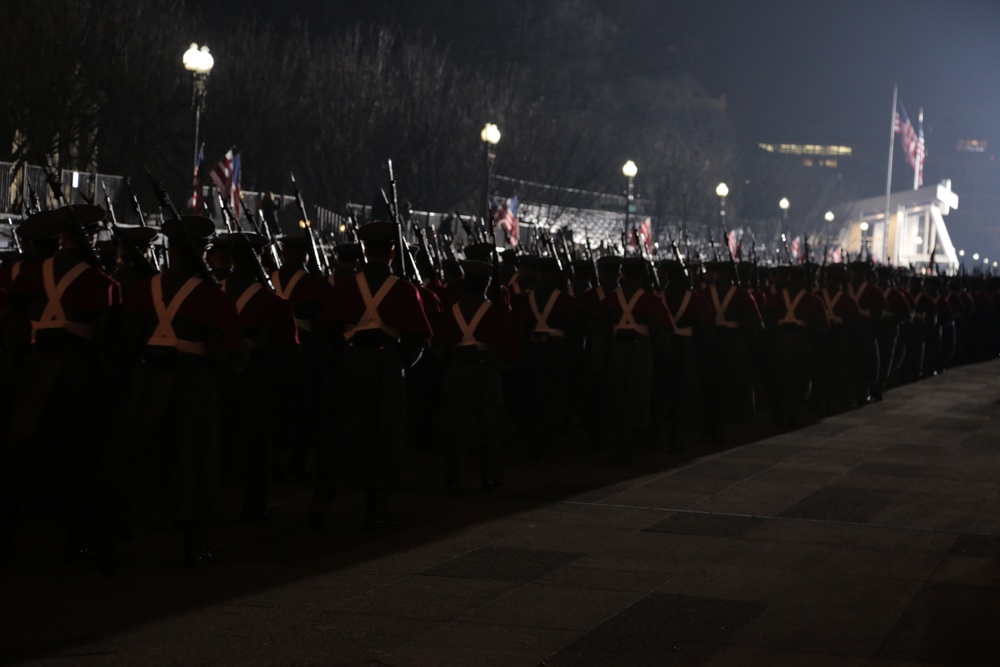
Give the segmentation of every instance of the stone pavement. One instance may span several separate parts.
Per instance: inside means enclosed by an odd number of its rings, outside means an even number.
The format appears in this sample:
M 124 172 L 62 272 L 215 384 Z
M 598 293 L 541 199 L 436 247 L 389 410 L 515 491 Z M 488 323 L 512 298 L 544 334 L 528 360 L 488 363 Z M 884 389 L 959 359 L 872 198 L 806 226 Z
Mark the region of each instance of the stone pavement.
M 493 492 L 451 499 L 442 493 L 441 466 L 433 453 L 417 453 L 405 474 L 397 528 L 373 533 L 357 529 L 361 498 L 346 493 L 328 531 L 318 535 L 304 529 L 305 486 L 279 487 L 270 524 L 251 526 L 236 523 L 236 494 L 226 498 L 218 539 L 220 563 L 200 571 L 179 567 L 179 540 L 167 530 L 150 530 L 123 547 L 123 570 L 114 580 L 60 560 L 60 533 L 54 521 L 35 520 L 16 543 L 13 561 L 0 570 L 0 659 L 22 665 L 548 665 L 997 665 L 1000 657 L 1000 360 L 963 368 L 888 392 L 885 402 L 842 413 L 793 431 L 780 431 L 762 418 L 750 425 L 743 440 L 723 449 L 696 442 L 685 455 L 644 451 L 630 467 L 610 467 L 603 453 L 560 451 L 542 463 L 512 459 L 506 484 Z

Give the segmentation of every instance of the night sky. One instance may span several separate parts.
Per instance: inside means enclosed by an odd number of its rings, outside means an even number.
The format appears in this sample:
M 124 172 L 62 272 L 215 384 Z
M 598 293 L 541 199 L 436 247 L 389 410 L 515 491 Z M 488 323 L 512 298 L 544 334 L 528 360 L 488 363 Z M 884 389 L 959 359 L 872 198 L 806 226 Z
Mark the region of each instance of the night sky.
M 915 122 L 918 108 L 923 106 L 929 154 L 938 140 L 951 145 L 955 137 L 997 138 L 996 119 L 1000 114 L 1000 3 L 986 0 L 910 0 L 902 3 L 896 0 L 764 0 L 735 2 L 722 0 L 687 0 L 680 2 L 623 2 L 622 17 L 635 37 L 634 67 L 667 73 L 687 70 L 715 95 L 726 94 L 729 113 L 745 141 L 844 143 L 865 151 L 887 153 L 893 82 L 898 83 L 900 99 Z

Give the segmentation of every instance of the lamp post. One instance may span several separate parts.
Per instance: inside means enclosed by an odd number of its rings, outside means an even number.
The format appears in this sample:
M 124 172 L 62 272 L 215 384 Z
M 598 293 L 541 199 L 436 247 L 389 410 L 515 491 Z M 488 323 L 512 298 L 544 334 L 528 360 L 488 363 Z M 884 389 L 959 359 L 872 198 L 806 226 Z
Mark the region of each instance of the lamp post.
M 637 174 L 637 166 L 632 160 L 628 160 L 622 167 L 622 173 L 627 179 L 626 202 L 624 229 L 623 239 L 628 238 L 630 221 L 630 216 L 634 207 L 634 179 Z M 637 245 L 640 241 L 636 239 Z M 623 246 L 623 253 L 626 251 Z
M 204 108 L 207 91 L 207 83 L 209 75 L 214 65 L 214 59 L 206 45 L 199 46 L 193 42 L 183 56 L 182 61 L 185 69 L 192 72 L 193 80 L 192 109 L 194 113 L 194 162 L 193 166 L 195 197 L 197 197 L 200 139 L 199 135 L 201 114 Z M 198 199 L 193 199 L 192 204 L 196 203 Z
M 726 183 L 720 181 L 715 190 L 716 195 L 719 197 L 720 203 L 720 218 L 724 232 L 726 229 L 726 209 L 725 205 L 726 199 L 729 193 L 729 189 Z
M 720 222 L 722 230 L 722 244 L 727 245 L 726 252 L 729 252 L 728 241 L 728 230 L 726 224 L 726 198 L 729 193 L 729 189 L 726 183 L 720 182 L 714 191 L 719 198 L 719 208 Z M 711 231 L 708 238 L 712 237 Z
M 784 196 L 779 202 L 779 207 L 782 212 L 782 218 L 778 232 L 779 240 L 787 227 L 787 217 L 790 204 L 789 200 Z
M 480 137 L 484 145 L 485 153 L 486 177 L 485 186 L 484 209 L 484 219 L 489 224 L 493 224 L 491 212 L 492 171 L 496 155 L 495 148 L 501 137 L 500 132 L 496 124 L 490 123 L 486 123 L 480 133 Z

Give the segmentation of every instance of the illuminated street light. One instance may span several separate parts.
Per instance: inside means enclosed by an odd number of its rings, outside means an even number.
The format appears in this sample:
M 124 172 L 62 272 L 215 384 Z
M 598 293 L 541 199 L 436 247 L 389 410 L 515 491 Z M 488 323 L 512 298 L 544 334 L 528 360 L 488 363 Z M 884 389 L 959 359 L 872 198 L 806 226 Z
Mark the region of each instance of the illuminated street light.
M 965 256 L 965 252 L 964 249 L 960 249 L 958 252 L 958 254 L 960 257 L 964 257 Z
M 867 232 L 869 229 L 869 223 L 866 221 L 862 221 L 859 226 L 860 230 L 863 232 Z
M 778 238 L 782 238 L 783 228 L 787 228 L 787 217 L 790 204 L 789 200 L 784 196 L 779 202 L 779 207 L 782 212 L 782 219 L 779 224 L 778 235 L 777 233 Z
M 978 261 L 980 257 L 980 256 L 978 253 L 974 253 L 972 257 L 972 258 L 974 261 Z
M 198 177 L 200 145 L 200 118 L 204 109 L 207 92 L 207 83 L 209 75 L 214 65 L 214 59 L 206 45 L 199 46 L 195 43 L 191 43 L 189 49 L 183 54 L 182 61 L 184 68 L 192 73 L 193 81 L 192 108 L 194 115 L 194 156 L 193 175 L 194 195 L 191 202 L 192 207 L 196 206 L 200 195 Z
M 495 148 L 501 137 L 500 132 L 496 124 L 490 123 L 486 123 L 480 133 L 480 137 L 483 142 L 485 153 L 485 164 L 486 168 L 485 181 L 485 195 L 484 199 L 485 209 L 485 215 L 484 220 L 489 221 L 493 225 L 491 206 L 492 178 L 493 165 L 496 157 Z
M 622 173 L 627 179 L 626 204 L 624 231 L 627 238 L 630 231 L 630 216 L 634 207 L 634 179 L 637 174 L 637 166 L 632 160 L 628 160 L 622 167 Z M 638 247 L 639 241 L 637 237 L 636 242 Z
M 720 183 L 715 186 L 715 193 L 719 198 L 719 219 L 722 223 L 722 229 L 726 230 L 726 199 L 729 195 L 729 186 L 724 183 Z M 723 239 L 723 241 L 728 242 L 728 239 Z
M 835 217 L 834 213 L 831 211 L 827 211 L 824 216 L 824 218 L 826 222 L 830 223 L 834 221 Z

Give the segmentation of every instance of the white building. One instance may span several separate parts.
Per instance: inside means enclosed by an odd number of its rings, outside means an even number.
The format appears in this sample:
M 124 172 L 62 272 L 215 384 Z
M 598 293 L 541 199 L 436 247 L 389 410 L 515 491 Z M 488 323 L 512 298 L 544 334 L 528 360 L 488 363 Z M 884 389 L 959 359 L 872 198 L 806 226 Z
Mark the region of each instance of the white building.
M 847 222 L 841 233 L 841 246 L 854 258 L 867 248 L 875 262 L 920 268 L 929 266 L 932 253 L 937 267 L 950 273 L 958 270 L 959 260 L 943 218 L 958 207 L 958 196 L 951 189 L 951 180 L 944 180 L 939 184 L 908 191 L 892 193 L 888 209 L 889 219 L 886 226 L 886 198 L 881 196 L 855 201 L 841 208 L 841 215 Z

